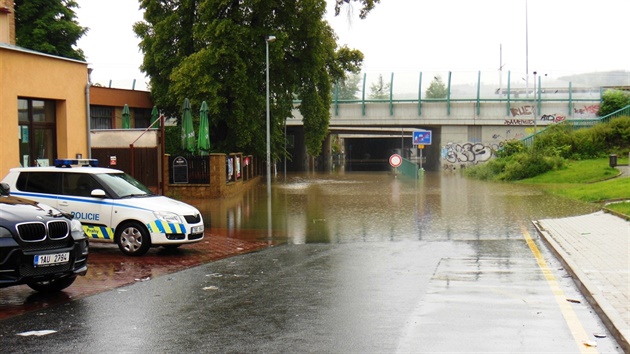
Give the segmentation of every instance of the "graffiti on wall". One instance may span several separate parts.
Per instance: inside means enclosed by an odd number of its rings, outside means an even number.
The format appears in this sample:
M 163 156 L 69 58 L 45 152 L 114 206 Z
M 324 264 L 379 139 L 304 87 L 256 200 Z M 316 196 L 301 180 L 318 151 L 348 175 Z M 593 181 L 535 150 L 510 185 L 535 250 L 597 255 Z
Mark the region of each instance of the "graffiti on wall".
M 461 164 L 475 164 L 489 160 L 492 156 L 494 151 L 498 146 L 494 147 L 491 145 L 485 145 L 481 143 L 465 143 L 461 144 L 453 143 L 448 143 L 442 150 L 442 159 L 447 163 L 454 164 L 458 163 Z
M 521 125 L 533 125 L 535 121 L 535 107 L 532 105 L 524 105 L 516 107 L 511 107 L 510 111 L 512 119 L 504 119 L 504 125 L 516 126 Z M 591 104 L 578 107 L 577 106 L 573 108 L 573 115 L 579 118 L 595 118 L 601 105 L 595 104 Z M 544 113 L 538 119 L 541 121 L 557 123 L 563 122 L 567 119 L 567 115 L 564 113 Z M 530 118 L 524 118 L 526 117 L 532 117 Z
M 511 107 L 510 110 L 512 117 L 523 116 L 533 116 L 534 112 L 534 106 L 532 105 L 522 105 L 524 106 L 516 107 Z
M 505 119 L 504 124 L 505 125 L 515 126 L 519 125 L 533 125 L 534 123 L 534 119 Z
M 574 115 L 585 116 L 593 117 L 597 116 L 598 113 L 600 108 L 600 105 L 595 104 L 593 105 L 587 105 L 577 108 L 579 107 L 574 107 Z
M 555 114 L 545 114 L 541 116 L 540 120 L 543 121 L 550 121 L 556 123 L 558 123 L 564 121 L 566 118 L 566 116 L 557 114 L 553 113 Z

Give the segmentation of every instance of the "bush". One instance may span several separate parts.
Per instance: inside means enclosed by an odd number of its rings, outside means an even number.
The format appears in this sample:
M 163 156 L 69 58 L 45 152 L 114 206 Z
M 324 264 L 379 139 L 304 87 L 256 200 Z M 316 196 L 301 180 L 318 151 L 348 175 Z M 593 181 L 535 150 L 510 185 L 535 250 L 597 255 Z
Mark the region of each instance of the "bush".
M 513 181 L 533 177 L 551 170 L 562 168 L 565 164 L 565 160 L 561 157 L 557 156 L 546 156 L 541 153 L 522 153 L 513 156 L 513 158 L 506 164 L 503 172 L 497 176 L 497 179 L 507 181 Z
M 599 110 L 598 115 L 601 117 L 614 112 L 627 106 L 630 105 L 630 93 L 624 91 L 611 89 L 606 91 L 602 95 L 602 103 Z
M 505 158 L 519 153 L 526 152 L 527 148 L 524 143 L 520 140 L 511 140 L 504 143 L 501 147 L 496 153 L 497 157 Z

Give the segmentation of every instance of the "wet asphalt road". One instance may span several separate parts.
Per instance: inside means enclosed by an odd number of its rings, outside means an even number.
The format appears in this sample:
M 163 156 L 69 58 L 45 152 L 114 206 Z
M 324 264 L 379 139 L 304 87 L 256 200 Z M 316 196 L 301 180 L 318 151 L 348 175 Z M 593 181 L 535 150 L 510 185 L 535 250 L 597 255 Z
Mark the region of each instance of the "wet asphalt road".
M 507 261 L 500 258 L 474 256 L 469 242 L 402 242 L 389 243 L 285 245 L 226 259 L 88 297 L 0 322 L 0 343 L 4 352 L 161 353 L 186 352 L 248 353 L 313 352 L 357 353 L 434 352 L 528 352 L 577 353 L 584 347 L 573 337 L 545 279 L 523 242 L 514 241 L 511 246 L 520 256 Z M 566 297 L 582 302 L 570 305 L 589 333 L 605 333 L 603 327 L 560 270 L 558 276 Z M 600 352 L 618 352 L 612 340 L 599 340 Z M 17 334 L 44 330 L 57 331 L 43 336 L 22 336 Z
M 419 184 L 410 184 L 385 175 L 300 178 L 274 188 L 274 237 L 269 248 L 220 260 L 189 264 L 188 269 L 172 272 L 156 271 L 151 262 L 168 256 L 156 254 L 138 263 L 138 268 L 153 275 L 115 289 L 0 320 L 0 346 L 2 352 L 163 353 L 183 352 L 208 353 L 298 352 L 369 353 L 503 352 L 522 353 L 620 353 L 619 348 L 556 260 L 537 237 L 529 220 L 550 216 L 578 213 L 587 207 L 551 198 L 527 187 L 487 184 L 444 175 L 429 175 Z M 265 228 L 264 186 L 238 198 L 200 208 L 218 229 L 225 229 L 225 239 L 261 242 Z M 187 246 L 181 256 L 202 255 L 208 251 Z M 596 348 L 584 346 L 598 335 Z M 123 262 L 128 272 L 137 266 Z

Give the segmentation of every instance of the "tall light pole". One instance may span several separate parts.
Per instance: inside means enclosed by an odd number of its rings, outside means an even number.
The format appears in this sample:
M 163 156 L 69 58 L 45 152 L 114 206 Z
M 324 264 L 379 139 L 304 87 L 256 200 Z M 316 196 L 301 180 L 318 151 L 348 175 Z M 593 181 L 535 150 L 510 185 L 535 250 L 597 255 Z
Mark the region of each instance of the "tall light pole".
M 270 133 L 270 104 L 269 71 L 269 43 L 275 41 L 276 37 L 271 35 L 265 37 L 266 51 L 266 162 L 267 166 L 266 170 L 267 186 L 267 191 L 268 233 L 268 237 L 271 238 L 272 225 L 271 218 L 271 176 Z
M 538 102 L 537 95 L 536 82 L 536 78 L 537 72 L 535 71 L 533 72 L 534 78 L 534 105 L 533 109 L 534 115 L 534 134 L 533 139 L 535 139 L 537 132 L 537 113 L 538 115 L 537 108 Z

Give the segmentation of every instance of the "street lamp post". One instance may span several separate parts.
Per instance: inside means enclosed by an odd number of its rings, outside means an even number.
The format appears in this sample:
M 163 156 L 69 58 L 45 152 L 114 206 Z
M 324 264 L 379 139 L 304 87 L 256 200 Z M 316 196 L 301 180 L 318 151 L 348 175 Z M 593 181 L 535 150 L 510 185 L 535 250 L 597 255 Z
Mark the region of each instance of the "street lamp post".
M 537 132 L 537 116 L 538 112 L 537 107 L 538 103 L 536 82 L 536 78 L 537 72 L 535 71 L 533 72 L 534 80 L 534 104 L 533 108 L 534 116 L 534 134 L 533 139 L 535 139 Z
M 266 165 L 267 191 L 268 233 L 268 237 L 271 238 L 272 223 L 271 222 L 271 176 L 270 133 L 270 99 L 269 76 L 269 43 L 275 41 L 276 37 L 271 35 L 265 37 L 266 51 Z

